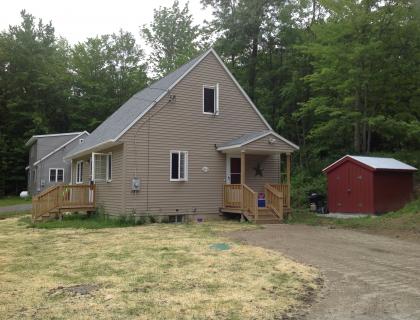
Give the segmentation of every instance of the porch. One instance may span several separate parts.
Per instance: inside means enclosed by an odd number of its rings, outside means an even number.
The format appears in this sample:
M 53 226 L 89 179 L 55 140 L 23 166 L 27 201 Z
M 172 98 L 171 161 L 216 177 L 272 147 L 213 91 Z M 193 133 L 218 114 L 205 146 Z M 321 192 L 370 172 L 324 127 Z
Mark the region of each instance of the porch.
M 240 214 L 242 218 L 257 223 L 280 223 L 291 210 L 291 199 L 290 195 L 291 185 L 291 154 L 297 147 L 281 137 L 272 132 L 262 132 L 243 136 L 219 147 L 218 150 L 226 154 L 226 181 L 223 187 L 223 203 L 220 211 L 225 214 Z
M 75 212 L 84 211 L 86 212 L 95 211 L 96 207 L 96 190 L 95 185 L 80 184 L 76 185 L 68 185 L 61 184 L 57 185 L 51 186 L 32 198 L 32 220 L 33 222 L 55 217 L 61 218 L 62 212 Z

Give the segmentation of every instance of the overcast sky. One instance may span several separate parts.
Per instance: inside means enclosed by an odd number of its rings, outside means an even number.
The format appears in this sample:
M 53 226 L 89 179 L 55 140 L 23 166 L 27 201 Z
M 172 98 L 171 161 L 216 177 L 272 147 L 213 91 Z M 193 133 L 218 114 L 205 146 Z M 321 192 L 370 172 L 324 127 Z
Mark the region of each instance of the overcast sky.
M 138 40 L 139 36 L 139 26 L 152 21 L 153 15 L 153 9 L 162 6 L 170 7 L 174 0 L 116 0 L 112 1 L 106 0 L 72 0 L 68 1 L 56 0 L 2 0 L 0 7 L 0 30 L 5 30 L 10 25 L 15 25 L 20 23 L 20 10 L 25 9 L 37 18 L 41 18 L 45 22 L 52 21 L 56 34 L 65 37 L 72 45 L 89 37 L 116 32 L 121 28 L 134 34 Z M 189 7 L 196 23 L 200 24 L 206 19 L 211 20 L 211 10 L 203 10 L 199 0 L 190 0 Z M 181 8 L 188 1 L 180 0 Z

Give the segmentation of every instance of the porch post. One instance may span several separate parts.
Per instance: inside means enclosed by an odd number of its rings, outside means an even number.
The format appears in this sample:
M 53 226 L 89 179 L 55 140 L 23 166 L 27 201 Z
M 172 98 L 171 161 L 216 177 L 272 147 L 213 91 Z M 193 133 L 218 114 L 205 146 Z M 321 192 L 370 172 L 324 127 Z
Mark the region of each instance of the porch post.
M 289 152 L 287 155 L 287 175 L 287 184 L 288 188 L 287 201 L 287 207 L 290 208 L 291 196 L 291 155 Z
M 241 183 L 242 185 L 245 184 L 245 167 L 246 169 L 245 164 L 245 151 L 241 151 Z

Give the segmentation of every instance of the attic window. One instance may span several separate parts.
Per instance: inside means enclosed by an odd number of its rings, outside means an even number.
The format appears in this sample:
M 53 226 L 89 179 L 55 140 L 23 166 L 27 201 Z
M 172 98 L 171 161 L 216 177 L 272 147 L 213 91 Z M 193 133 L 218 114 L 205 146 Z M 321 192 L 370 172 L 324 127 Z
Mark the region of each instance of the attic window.
M 207 114 L 211 114 L 215 115 L 219 114 L 219 86 L 217 83 L 216 86 L 203 86 L 203 113 Z
M 84 139 L 82 138 L 80 139 L 79 140 L 79 144 L 82 144 L 84 141 Z

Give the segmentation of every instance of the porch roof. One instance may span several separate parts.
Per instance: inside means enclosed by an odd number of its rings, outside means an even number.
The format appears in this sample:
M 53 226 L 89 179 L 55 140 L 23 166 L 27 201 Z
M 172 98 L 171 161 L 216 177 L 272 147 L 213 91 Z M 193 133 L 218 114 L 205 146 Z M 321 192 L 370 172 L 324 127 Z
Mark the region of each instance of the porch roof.
M 258 152 L 285 152 L 290 153 L 295 151 L 299 149 L 299 147 L 283 137 L 273 131 L 269 130 L 264 130 L 266 131 L 254 132 L 245 134 L 222 144 L 217 145 L 217 150 L 224 152 L 242 151 L 246 150 Z

